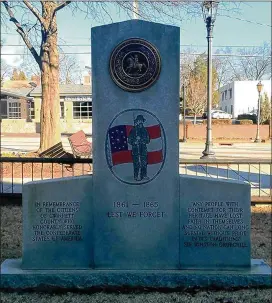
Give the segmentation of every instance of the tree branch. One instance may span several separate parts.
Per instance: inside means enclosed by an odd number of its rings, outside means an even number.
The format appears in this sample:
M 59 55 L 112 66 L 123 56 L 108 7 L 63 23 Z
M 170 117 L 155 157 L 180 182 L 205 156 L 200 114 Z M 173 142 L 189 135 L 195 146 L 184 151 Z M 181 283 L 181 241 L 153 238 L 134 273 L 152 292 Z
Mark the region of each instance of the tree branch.
M 61 3 L 55 8 L 54 13 L 54 14 L 59 10 L 60 10 L 71 3 L 73 1 L 65 1 Z
M 10 17 L 10 21 L 11 21 L 16 25 L 17 29 L 17 31 L 20 35 L 28 48 L 32 54 L 34 58 L 38 64 L 41 69 L 41 59 L 34 47 L 32 45 L 27 35 L 19 22 L 15 17 L 7 1 L 3 1 L 2 3 L 3 3 Z
M 38 10 L 30 4 L 27 0 L 23 0 L 24 3 L 33 14 L 39 21 L 42 24 L 44 24 L 45 20 L 43 18 L 40 14 Z

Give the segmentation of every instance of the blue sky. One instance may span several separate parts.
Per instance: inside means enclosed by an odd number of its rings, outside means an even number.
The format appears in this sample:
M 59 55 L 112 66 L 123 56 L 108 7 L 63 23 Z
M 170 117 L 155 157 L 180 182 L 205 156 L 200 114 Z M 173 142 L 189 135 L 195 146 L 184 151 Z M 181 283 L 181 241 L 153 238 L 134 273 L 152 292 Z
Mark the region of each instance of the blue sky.
M 259 2 L 246 2 L 241 4 L 239 14 L 232 11 L 219 12 L 215 23 L 213 45 L 216 52 L 216 46 L 259 46 L 265 42 L 271 43 L 271 2 Z M 73 45 L 83 44 L 87 46 L 75 46 L 63 47 L 63 51 L 76 53 L 81 52 L 90 52 L 90 43 L 91 27 L 103 24 L 90 19 L 86 19 L 83 13 L 78 12 L 73 16 L 70 9 L 66 8 L 58 13 L 58 17 L 60 44 L 75 44 Z M 206 49 L 206 28 L 202 16 L 191 18 L 181 15 L 184 19 L 182 22 L 177 20 L 173 21 L 169 20 L 168 24 L 174 24 L 181 27 L 181 44 L 191 45 L 198 52 L 204 52 Z M 13 34 L 16 33 L 12 24 L 10 32 L 14 35 L 1 35 L 1 38 L 5 38 L 7 44 L 20 44 L 24 45 L 20 37 Z M 111 7 L 110 12 L 114 22 L 122 21 L 129 19 L 124 13 L 120 14 L 116 8 Z M 90 65 L 90 54 L 75 55 L 79 61 L 81 66 Z M 6 47 L 2 48 L 2 53 L 24 53 L 24 47 Z M 3 56 L 10 64 L 19 65 L 22 60 L 21 56 Z M 185 50 L 186 46 L 182 46 L 181 50 Z M 242 21 L 238 19 L 246 20 L 251 22 Z M 231 18 L 222 15 L 222 14 L 230 16 Z M 235 53 L 236 48 L 232 48 Z M 264 25 L 256 24 L 260 23 Z

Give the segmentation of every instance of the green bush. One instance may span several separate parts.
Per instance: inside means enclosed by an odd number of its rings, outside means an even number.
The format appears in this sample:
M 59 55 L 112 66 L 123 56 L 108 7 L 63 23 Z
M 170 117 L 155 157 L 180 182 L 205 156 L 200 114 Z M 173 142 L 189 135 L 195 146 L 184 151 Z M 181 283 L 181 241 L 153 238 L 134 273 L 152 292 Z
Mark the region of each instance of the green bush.
M 252 125 L 253 123 L 253 121 L 248 119 L 243 119 L 245 120 L 238 120 L 237 119 L 236 124 L 243 125 Z
M 252 120 L 255 125 L 257 122 L 257 117 L 256 115 L 244 114 L 240 114 L 242 115 L 238 115 L 238 120 Z
M 212 119 L 212 124 L 215 125 L 230 125 L 232 124 L 232 120 L 230 119 Z M 203 124 L 207 124 L 207 120 L 205 120 L 207 119 L 203 120 Z
M 268 118 L 267 120 L 266 120 L 262 123 L 261 124 L 265 125 L 269 125 L 269 121 L 270 122 Z

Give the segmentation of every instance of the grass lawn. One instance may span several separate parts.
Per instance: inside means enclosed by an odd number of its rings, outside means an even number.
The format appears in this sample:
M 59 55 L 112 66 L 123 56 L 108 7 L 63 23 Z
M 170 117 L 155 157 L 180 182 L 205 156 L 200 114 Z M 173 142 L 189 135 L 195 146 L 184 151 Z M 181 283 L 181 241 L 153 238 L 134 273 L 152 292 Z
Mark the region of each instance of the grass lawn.
M 104 292 L 88 293 L 38 293 L 32 292 L 12 293 L 4 292 L 0 293 L 0 303 L 68 303 L 72 302 L 83 303 L 87 302 L 104 303 L 139 303 L 162 303 L 179 302 L 185 303 L 189 302 L 196 303 L 238 303 L 242 302 L 251 303 L 272 303 L 272 289 L 244 289 L 242 290 L 229 291 L 209 290 L 200 290 L 177 292 L 169 292 L 165 293 L 156 291 L 148 292 L 141 292 L 137 291 L 131 292 L 120 292 L 108 293 Z M 1 263 L 4 259 L 11 258 L 17 258 L 21 257 L 22 240 L 22 208 L 19 206 L 3 206 L 1 209 Z M 271 230 L 272 232 L 271 217 L 272 211 L 271 206 L 252 206 L 252 231 L 251 235 L 252 243 L 252 258 L 259 258 L 264 259 L 271 267 L 271 250 Z

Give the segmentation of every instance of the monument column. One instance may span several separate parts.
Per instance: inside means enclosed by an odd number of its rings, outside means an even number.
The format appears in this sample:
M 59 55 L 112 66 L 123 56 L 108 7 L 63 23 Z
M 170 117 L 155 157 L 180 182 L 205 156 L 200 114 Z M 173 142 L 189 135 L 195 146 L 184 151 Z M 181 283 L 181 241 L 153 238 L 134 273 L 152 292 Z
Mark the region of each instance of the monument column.
M 179 57 L 180 39 L 179 28 L 145 21 L 134 20 L 92 28 L 93 115 L 94 205 L 94 263 L 96 268 L 147 269 L 173 269 L 179 267 L 179 184 L 178 161 L 179 157 L 178 140 L 179 86 Z

